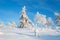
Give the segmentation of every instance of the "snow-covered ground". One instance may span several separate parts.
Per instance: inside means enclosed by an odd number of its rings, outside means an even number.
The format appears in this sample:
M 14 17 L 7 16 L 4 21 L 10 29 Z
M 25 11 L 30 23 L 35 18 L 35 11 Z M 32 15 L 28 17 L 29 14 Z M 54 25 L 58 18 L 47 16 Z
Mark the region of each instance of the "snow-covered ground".
M 29 29 L 25 28 L 27 29 L 23 28 L 24 29 L 20 28 L 21 29 L 17 28 L 0 28 L 0 40 L 60 40 L 60 33 L 58 32 L 55 31 L 57 30 L 47 29 L 42 29 L 42 30 L 37 28 L 36 31 L 36 35 L 38 36 L 35 36 L 35 30 L 33 29 Z

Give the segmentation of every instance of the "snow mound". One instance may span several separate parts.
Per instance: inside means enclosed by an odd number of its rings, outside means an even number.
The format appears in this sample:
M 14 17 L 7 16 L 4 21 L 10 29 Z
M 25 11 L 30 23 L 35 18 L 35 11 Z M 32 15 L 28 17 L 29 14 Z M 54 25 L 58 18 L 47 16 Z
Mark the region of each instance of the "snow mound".
M 41 30 L 40 31 L 40 35 L 60 35 L 60 33 L 55 30 L 51 29 L 43 29 Z
M 0 35 L 3 35 L 5 33 L 1 32 L 0 31 Z
M 2 34 L 4 33 L 4 35 L 0 35 L 0 40 L 40 40 L 34 36 L 34 33 L 31 32 L 30 33 L 28 29 L 8 28 L 5 29 L 3 28 L 0 31 L 2 31 L 2 32 L 0 32 Z M 2 33 L 2 32 L 4 32 Z M 3 29 L 4 29 L 4 30 Z
M 33 28 L 33 29 L 27 29 L 27 28 L 25 29 L 25 28 L 22 29 L 22 28 L 2 28 L 2 29 L 0 29 L 0 40 L 42 40 L 40 38 L 42 35 L 55 35 L 56 36 L 56 35 L 60 35 L 60 33 L 56 32 L 55 30 L 52 30 L 52 29 L 40 29 L 40 28 L 35 28 L 35 29 Z M 35 29 L 37 29 L 35 30 Z M 36 35 L 35 34 L 36 33 Z M 36 31 L 36 32 L 35 32 Z

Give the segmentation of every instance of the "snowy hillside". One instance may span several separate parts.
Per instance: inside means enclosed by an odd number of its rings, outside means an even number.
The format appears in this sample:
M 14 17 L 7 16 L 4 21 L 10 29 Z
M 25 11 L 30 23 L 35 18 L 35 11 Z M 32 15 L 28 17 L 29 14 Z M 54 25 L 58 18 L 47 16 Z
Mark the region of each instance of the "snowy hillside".
M 4 29 L 6 28 L 1 28 L 0 31 L 0 40 L 37 40 L 39 39 L 34 37 L 34 33 L 31 31 L 32 32 L 27 32 L 30 30 L 26 29 L 22 29 L 12 28 L 8 28 Z
M 38 11 L 37 13 L 34 20 L 36 21 L 34 23 L 30 20 L 26 14 L 25 10 L 26 12 L 26 8 L 25 5 L 22 9 L 21 13 L 21 17 L 19 21 L 19 24 L 17 26 L 15 22 L 10 23 L 10 22 L 7 23 L 5 29 L 3 23 L 1 21 L 0 26 L 0 40 L 60 40 L 60 25 L 58 28 L 57 26 L 57 30 L 55 26 L 55 25 L 50 17 L 49 17 L 47 20 L 46 15 L 40 14 Z M 59 18 L 58 22 L 59 21 L 60 24 L 60 18 L 59 16 L 58 20 Z M 38 27 L 38 25 L 39 25 L 39 26 Z M 59 29 L 59 30 L 58 31 L 58 29 Z
M 32 30 L 25 28 L 27 29 L 23 28 L 25 29 L 19 28 L 21 29 L 17 28 L 0 28 L 0 40 L 42 40 L 39 38 L 45 35 L 56 36 L 58 35 L 60 37 L 59 34 L 60 36 L 60 33 L 57 32 L 53 30 L 47 30 L 49 29 L 44 30 L 46 29 L 40 30 L 42 29 L 36 30 L 37 32 L 36 31 L 36 35 L 35 37 L 35 33 L 33 29 Z

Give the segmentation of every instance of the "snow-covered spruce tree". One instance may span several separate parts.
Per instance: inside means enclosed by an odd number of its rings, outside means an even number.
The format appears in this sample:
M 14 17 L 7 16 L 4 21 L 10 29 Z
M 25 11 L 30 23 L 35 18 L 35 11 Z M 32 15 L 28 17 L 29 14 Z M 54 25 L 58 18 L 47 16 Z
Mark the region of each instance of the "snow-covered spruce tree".
M 55 12 L 56 19 L 57 27 L 56 27 L 59 31 L 60 29 L 60 14 L 56 13 Z
M 31 21 L 26 14 L 26 7 L 25 5 L 22 9 L 21 13 L 21 17 L 20 18 L 18 27 L 21 28 L 33 27 L 33 25 Z

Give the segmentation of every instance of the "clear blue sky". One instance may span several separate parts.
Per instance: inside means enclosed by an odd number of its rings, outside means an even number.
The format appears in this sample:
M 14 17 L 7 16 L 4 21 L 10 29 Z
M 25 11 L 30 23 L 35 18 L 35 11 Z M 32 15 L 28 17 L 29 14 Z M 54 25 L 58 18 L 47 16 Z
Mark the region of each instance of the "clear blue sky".
M 20 15 L 19 12 L 21 12 L 22 7 L 25 5 L 27 9 L 27 11 L 26 9 L 27 14 L 32 21 L 33 21 L 34 16 L 38 10 L 41 14 L 47 15 L 45 16 L 50 17 L 53 19 L 54 22 L 55 17 L 54 12 L 60 13 L 60 0 L 0 0 L 0 23 L 1 21 L 5 23 L 15 21 L 17 23 L 18 23 Z

